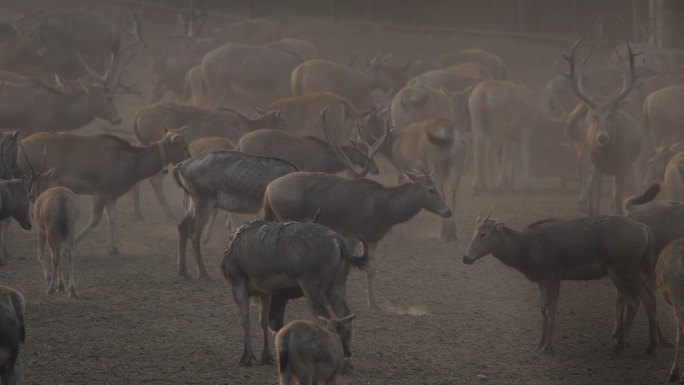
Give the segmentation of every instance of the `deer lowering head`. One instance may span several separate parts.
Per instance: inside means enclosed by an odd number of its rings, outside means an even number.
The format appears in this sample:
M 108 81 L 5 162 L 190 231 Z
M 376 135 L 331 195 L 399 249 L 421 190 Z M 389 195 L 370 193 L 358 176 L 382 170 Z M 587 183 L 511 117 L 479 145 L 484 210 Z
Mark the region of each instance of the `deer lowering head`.
M 594 137 L 589 139 L 600 147 L 608 145 L 611 138 L 610 138 L 616 112 L 626 103 L 626 98 L 636 83 L 638 76 L 636 73 L 634 59 L 640 53 L 634 53 L 627 42 L 626 47 L 628 54 L 626 67 L 623 72 L 623 84 L 617 96 L 600 102 L 592 100 L 586 93 L 583 82 L 582 69 L 588 59 L 593 51 L 593 47 L 584 58 L 578 66 L 576 62 L 576 51 L 581 41 L 579 38 L 568 52 L 563 55 L 569 66 L 568 74 L 558 70 L 570 83 L 575 94 L 587 105 L 590 110 L 590 118 L 587 132 L 594 134 Z

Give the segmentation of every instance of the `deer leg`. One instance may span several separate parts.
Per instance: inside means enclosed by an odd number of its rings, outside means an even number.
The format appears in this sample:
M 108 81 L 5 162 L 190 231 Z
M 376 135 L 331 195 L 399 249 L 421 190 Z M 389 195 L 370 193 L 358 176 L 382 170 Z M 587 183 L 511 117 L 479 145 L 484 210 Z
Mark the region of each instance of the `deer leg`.
M 599 212 L 600 207 L 601 191 L 601 187 L 603 175 L 601 171 L 594 166 L 591 173 L 589 191 L 589 200 L 588 215 L 593 215 Z
M 116 200 L 112 200 L 105 205 L 105 208 L 109 226 L 110 242 L 109 255 L 114 256 L 121 255 L 117 245 L 116 222 L 117 215 L 117 211 Z
M 512 160 L 513 156 L 510 146 L 507 140 L 502 143 L 502 152 L 500 166 L 498 171 L 499 173 L 497 180 L 496 187 L 497 192 L 506 192 L 511 190 L 510 180 L 507 176 L 508 166 Z
M 69 273 L 69 286 L 68 284 L 69 297 L 74 298 L 79 298 L 80 295 L 76 286 L 73 267 L 74 251 L 73 253 L 74 247 L 73 242 L 70 242 L 65 250 L 65 255 L 67 260 Z
M 206 234 L 203 240 L 203 244 L 207 244 L 210 242 L 215 222 L 218 211 L 217 209 L 216 209 L 212 211 L 210 216 L 208 229 L 206 230 Z
M 179 239 L 178 248 L 178 273 L 180 277 L 189 279 L 189 275 L 187 271 L 187 265 L 186 261 L 187 251 L 187 241 L 190 233 L 190 229 L 194 227 L 195 215 L 194 208 L 191 208 L 186 214 L 185 218 L 180 223 L 178 226 Z
M 271 296 L 263 294 L 259 295 L 260 311 L 260 325 L 263 335 L 264 346 L 262 352 L 260 364 L 263 365 L 274 365 L 274 360 L 272 350 L 271 351 L 268 335 L 269 337 L 269 312 L 271 301 Z
M 0 220 L 0 266 L 5 265 L 9 257 L 9 253 L 7 249 L 7 244 L 9 228 L 11 221 L 9 218 L 4 220 Z
M 104 198 L 96 194 L 93 198 L 93 204 L 91 213 L 91 217 L 89 223 L 76 235 L 75 240 L 76 242 L 80 242 L 85 236 L 89 232 L 95 227 L 99 224 L 105 204 Z
M 668 382 L 676 382 L 679 378 L 679 371 L 678 367 L 679 363 L 680 353 L 684 344 L 684 338 L 682 326 L 680 319 L 676 316 L 677 330 L 675 352 L 674 358 L 669 377 Z
M 51 280 L 51 275 L 49 270 L 46 264 L 45 258 L 46 246 L 46 234 L 41 231 L 37 231 L 37 257 L 41 266 L 46 283 L 49 283 Z
M 310 310 L 315 317 L 320 315 L 330 319 L 330 314 L 327 307 L 330 305 L 323 289 L 315 284 L 302 280 L 298 280 L 298 283 L 305 297 Z
M 548 335 L 548 292 L 546 286 L 543 282 L 539 282 L 538 285 L 540 292 L 539 304 L 542 317 L 542 332 L 541 339 L 539 343 L 532 352 L 533 354 L 537 354 L 541 353 L 545 346 L 547 341 Z
M 478 195 L 487 190 L 486 185 L 484 181 L 484 162 L 485 148 L 484 138 L 480 137 L 473 137 L 473 155 L 474 159 L 473 176 L 473 180 L 471 190 L 473 195 Z
M 625 326 L 631 325 L 632 322 L 636 314 L 639 302 L 638 298 L 634 291 L 633 286 L 630 280 L 631 278 L 628 272 L 623 272 L 615 271 L 611 269 L 608 273 L 618 291 L 618 295 L 622 298 L 626 307 L 626 318 L 624 322 L 618 324 L 616 329 L 614 332 L 616 342 L 613 351 L 616 356 L 625 346 Z
M 163 210 L 167 220 L 175 220 L 175 216 L 165 196 L 163 189 L 163 173 L 159 173 L 148 178 L 153 189 L 156 195 Z
M 140 202 L 140 182 L 138 182 L 132 187 L 131 191 L 133 203 L 134 218 L 138 220 L 142 220 L 144 219 L 141 211 Z
M 256 360 L 253 351 L 250 332 L 250 320 L 249 301 L 247 288 L 243 278 L 241 278 L 235 282 L 232 282 L 232 293 L 240 314 L 240 321 L 243 332 L 243 354 L 239 362 L 239 366 L 251 366 L 252 360 Z
M 49 246 L 51 256 L 52 268 L 52 276 L 49 282 L 48 287 L 45 294 L 53 294 L 57 291 L 57 287 L 59 284 L 60 278 L 59 280 L 60 275 L 59 268 L 59 252 L 53 247 L 52 243 L 48 241 L 50 244 L 50 248 Z
M 382 310 L 379 306 L 376 301 L 374 282 L 375 270 L 376 270 L 377 254 L 376 255 L 377 244 L 376 242 L 370 243 L 369 241 L 368 245 L 369 251 L 368 249 L 369 260 L 368 266 L 366 270 L 367 277 L 368 295 L 368 301 L 369 309 L 373 311 L 381 312 Z
M 588 197 L 587 174 L 586 159 L 584 152 L 580 149 L 576 147 L 577 159 L 576 167 L 577 171 L 578 181 L 580 193 L 578 204 L 580 211 L 586 211 L 588 207 Z
M 633 278 L 634 286 L 634 290 L 639 299 L 643 302 L 645 307 L 649 324 L 649 346 L 647 350 L 647 354 L 651 354 L 654 349 L 658 347 L 658 337 L 657 314 L 655 294 L 648 285 L 641 274 L 637 272 L 637 276 Z
M 613 198 L 614 209 L 616 214 L 620 215 L 623 213 L 622 208 L 624 184 L 624 180 L 625 176 L 624 172 L 621 172 L 615 175 L 614 183 Z
M 531 159 L 530 148 L 529 143 L 530 139 L 526 137 L 521 139 L 520 149 L 523 171 L 523 178 L 522 189 L 527 193 L 531 193 L 530 168 Z
M 444 241 L 449 242 L 457 241 L 456 215 L 455 214 L 456 210 L 458 186 L 460 182 L 460 177 L 458 176 L 456 171 L 450 170 L 449 174 L 448 183 L 444 182 L 440 190 L 442 191 L 447 202 L 452 211 L 452 216 L 442 220 L 442 230 L 440 238 Z M 456 165 L 451 165 L 451 168 L 456 168 Z
M 195 205 L 195 217 L 189 232 L 197 267 L 198 275 L 200 280 L 212 281 L 206 270 L 201 253 L 201 246 L 202 232 L 207 223 L 214 208 L 203 204 Z
M 547 308 L 547 332 L 546 341 L 541 350 L 540 353 L 550 354 L 554 352 L 554 336 L 556 325 L 557 307 L 559 292 L 560 280 L 553 280 L 545 283 L 547 298 L 546 304 Z
M 328 290 L 327 297 L 333 311 L 338 318 L 342 318 L 352 313 L 348 306 L 346 300 L 347 297 L 346 292 L 346 276 L 345 279 L 334 283 Z

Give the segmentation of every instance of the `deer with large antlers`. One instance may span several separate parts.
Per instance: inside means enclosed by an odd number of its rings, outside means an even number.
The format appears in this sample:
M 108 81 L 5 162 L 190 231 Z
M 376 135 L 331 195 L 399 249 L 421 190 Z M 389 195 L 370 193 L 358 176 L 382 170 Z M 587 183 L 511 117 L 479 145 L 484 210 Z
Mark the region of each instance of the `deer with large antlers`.
M 615 175 L 615 182 L 613 193 L 614 212 L 621 213 L 625 177 L 640 156 L 644 133 L 634 118 L 621 109 L 624 104 L 638 77 L 635 71 L 634 60 L 637 55 L 631 49 L 628 42 L 626 47 L 629 53 L 627 67 L 624 76 L 622 87 L 617 96 L 603 101 L 592 100 L 585 91 L 582 76 L 582 67 L 591 54 L 591 50 L 578 66 L 576 62 L 576 52 L 581 40 L 577 41 L 563 57 L 569 64 L 569 73 L 560 73 L 569 80 L 576 95 L 588 107 L 588 121 L 585 128 L 585 135 L 578 135 L 591 159 L 591 172 L 588 195 L 588 211 L 590 215 L 598 212 L 599 208 L 602 179 L 604 174 Z

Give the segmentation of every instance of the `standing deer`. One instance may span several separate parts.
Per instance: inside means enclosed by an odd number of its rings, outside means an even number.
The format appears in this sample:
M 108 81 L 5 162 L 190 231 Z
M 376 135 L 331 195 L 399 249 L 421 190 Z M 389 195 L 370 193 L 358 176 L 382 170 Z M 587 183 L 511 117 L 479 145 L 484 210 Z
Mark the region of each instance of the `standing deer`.
M 116 200 L 137 183 L 168 168 L 169 163 L 176 163 L 189 157 L 187 144 L 182 135 L 182 131 L 168 131 L 161 140 L 147 146 L 134 146 L 119 138 L 111 135 L 85 135 L 65 132 L 55 133 L 36 133 L 20 141 L 26 151 L 27 158 L 19 157 L 18 161 L 19 169 L 29 170 L 29 160 L 34 161 L 39 158 L 41 149 L 47 146 L 50 150 L 47 160 L 47 167 L 55 169 L 53 177 L 45 180 L 46 185 L 40 189 L 59 185 L 68 188 L 77 194 L 93 195 L 93 203 L 90 221 L 75 237 L 76 242 L 81 241 L 89 231 L 98 225 L 101 219 L 103 210 L 107 212 L 110 240 L 109 255 L 119 255 L 116 233 Z M 83 159 L 98 159 L 95 163 Z
M 632 117 L 621 109 L 627 96 L 633 88 L 638 76 L 635 71 L 634 64 L 634 58 L 639 54 L 634 54 L 627 43 L 627 47 L 629 54 L 628 65 L 620 92 L 617 96 L 605 102 L 594 101 L 585 93 L 581 72 L 583 65 L 591 53 L 587 55 L 578 68 L 575 59 L 576 50 L 582 40 L 577 40 L 568 54 L 562 55 L 569 65 L 569 73 L 560 73 L 570 81 L 574 92 L 586 105 L 589 109 L 590 118 L 586 128 L 586 134 L 584 142 L 591 160 L 592 167 L 588 193 L 588 211 L 589 215 L 597 213 L 600 207 L 601 187 L 603 174 L 615 175 L 613 194 L 614 211 L 621 214 L 622 209 L 623 191 L 625 178 L 631 166 L 637 171 L 635 164 L 640 155 L 645 153 L 642 149 L 642 143 L 645 136 L 643 130 Z
M 437 189 L 441 192 L 452 212 L 456 210 L 457 195 L 466 155 L 466 145 L 459 125 L 455 120 L 446 118 L 435 118 L 408 125 L 397 133 L 392 147 L 391 160 L 397 170 L 405 170 L 414 169 L 434 177 Z M 441 240 L 452 241 L 457 240 L 456 225 L 456 216 L 453 215 L 442 222 Z
M 273 358 L 268 337 L 269 324 L 276 330 L 281 330 L 287 299 L 305 296 L 310 309 L 314 316 L 330 317 L 330 308 L 337 317 L 348 317 L 351 312 L 346 302 L 346 280 L 351 267 L 364 268 L 368 261 L 367 249 L 360 255 L 353 254 L 346 240 L 339 234 L 319 224 L 290 222 L 278 224 L 255 220 L 247 223 L 236 230 L 224 255 L 221 266 L 224 277 L 230 282 L 232 293 L 239 310 L 244 336 L 244 347 L 239 366 L 250 366 L 254 357 L 250 334 L 249 296 L 257 296 L 260 304 L 260 324 L 265 341 L 260 364 L 273 364 Z M 346 324 L 341 333 L 344 356 L 351 357 L 351 324 Z
M 191 206 L 185 217 L 178 226 L 179 239 L 178 250 L 178 272 L 181 277 L 189 277 L 186 264 L 187 242 L 190 237 L 200 279 L 210 280 L 203 262 L 201 251 L 202 232 L 214 210 L 219 209 L 238 214 L 252 214 L 258 212 L 267 185 L 276 178 L 298 170 L 297 166 L 287 161 L 275 158 L 266 158 L 234 151 L 216 151 L 202 153 L 176 165 L 173 174 L 175 181 L 190 198 Z
M 101 75 L 88 68 L 92 77 L 96 79 L 96 83 L 86 83 L 82 81 L 78 89 L 65 89 L 62 85 L 61 90 L 34 82 L 17 84 L 13 83 L 0 83 L 0 127 L 11 128 L 20 128 L 23 136 L 42 131 L 65 131 L 78 129 L 98 118 L 100 118 L 117 125 L 121 123 L 121 118 L 114 102 L 108 83 L 116 60 L 111 56 L 105 73 Z
M 366 109 L 374 107 L 371 94 L 371 89 L 364 75 L 361 71 L 331 61 L 319 59 L 313 59 L 302 63 L 292 70 L 291 79 L 291 91 L 293 96 L 300 96 L 308 93 L 319 92 L 331 92 L 339 95 L 352 102 L 355 107 L 359 109 Z
M 538 284 L 540 292 L 540 306 L 543 320 L 541 340 L 533 353 L 552 353 L 554 349 L 554 336 L 556 325 L 557 305 L 561 280 L 595 280 L 609 275 L 627 307 L 627 320 L 623 323 L 619 323 L 615 332 L 616 344 L 613 352 L 617 353 L 624 348 L 627 329 L 634 319 L 640 300 L 645 304 L 649 321 L 650 344 L 647 351 L 649 355 L 658 345 L 657 336 L 656 303 L 655 297 L 645 278 L 653 269 L 653 236 L 648 226 L 621 216 L 595 216 L 569 220 L 545 220 L 534 223 L 519 231 L 506 227 L 504 223 L 493 219 L 489 215 L 485 218 L 477 218 L 473 236 L 463 258 L 463 263 L 470 264 L 487 255 L 491 254 L 505 264 L 521 272 L 530 280 Z
M 69 189 L 62 187 L 52 187 L 42 191 L 37 190 L 47 184 L 37 180 L 31 193 L 34 201 L 32 220 L 37 236 L 37 253 L 44 277 L 48 285 L 45 293 L 52 294 L 56 291 L 66 292 L 63 279 L 62 268 L 64 262 L 67 266 L 69 278 L 68 291 L 69 297 L 78 298 L 79 294 L 75 282 L 73 266 L 76 226 L 79 215 L 79 209 L 75 194 Z M 45 255 L 46 246 L 50 248 L 52 271 L 46 266 Z M 54 172 L 54 168 L 41 176 L 41 178 L 51 178 Z
M 216 136 L 229 139 L 235 143 L 246 133 L 260 128 L 283 129 L 287 126 L 278 109 L 270 110 L 261 114 L 255 118 L 250 118 L 236 111 L 228 109 L 211 109 L 170 102 L 172 103 L 156 103 L 143 107 L 136 113 L 133 130 L 137 140 L 142 145 L 149 145 L 161 139 L 163 132 L 158 128 L 165 127 L 172 129 L 184 127 L 184 139 L 189 143 L 200 138 Z M 168 220 L 175 217 L 162 188 L 163 174 L 160 173 L 149 178 L 150 183 Z M 133 189 L 134 216 L 138 219 L 142 218 L 139 199 L 139 188 L 137 184 Z
M 318 222 L 335 230 L 347 237 L 355 237 L 368 243 L 370 263 L 367 271 L 368 291 L 368 304 L 371 309 L 380 310 L 375 298 L 374 283 L 375 265 L 373 261 L 376 257 L 375 252 L 378 244 L 394 225 L 410 220 L 423 208 L 444 218 L 450 217 L 452 212 L 443 199 L 430 177 L 420 173 L 404 172 L 410 181 L 398 186 L 386 187 L 376 182 L 363 178 L 355 178 L 351 179 L 318 172 L 294 172 L 272 181 L 266 189 L 263 201 L 263 214 L 265 219 L 271 221 L 311 221 L 319 211 Z M 322 125 L 326 124 L 324 110 L 322 114 Z

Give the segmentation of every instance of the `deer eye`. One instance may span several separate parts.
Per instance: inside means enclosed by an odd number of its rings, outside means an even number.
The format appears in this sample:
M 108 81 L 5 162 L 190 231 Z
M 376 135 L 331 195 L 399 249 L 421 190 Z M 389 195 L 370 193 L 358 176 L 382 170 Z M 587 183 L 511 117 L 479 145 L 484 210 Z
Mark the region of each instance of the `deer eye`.
M 487 234 L 483 232 L 482 232 L 478 234 L 477 238 L 482 238 Z

